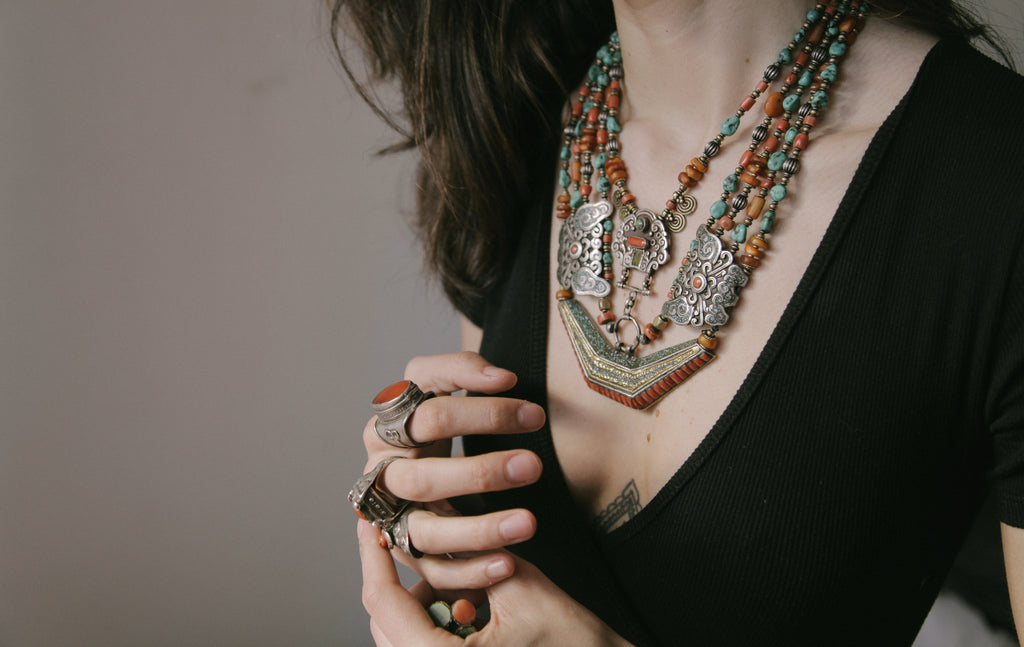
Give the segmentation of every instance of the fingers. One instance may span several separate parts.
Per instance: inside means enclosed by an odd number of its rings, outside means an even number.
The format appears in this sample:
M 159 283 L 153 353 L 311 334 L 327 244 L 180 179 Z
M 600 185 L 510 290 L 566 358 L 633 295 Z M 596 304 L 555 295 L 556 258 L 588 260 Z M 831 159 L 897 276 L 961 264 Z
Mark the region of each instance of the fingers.
M 458 353 L 417 357 L 410 361 L 406 368 L 405 376 L 417 384 L 425 391 L 429 390 L 439 393 L 451 393 L 462 390 L 493 394 L 510 389 L 516 382 L 516 376 L 510 371 L 494 366 L 477 353 L 465 351 Z
M 425 556 L 417 560 L 411 565 L 415 570 L 433 590 L 446 591 L 481 591 L 510 577 L 515 572 L 515 562 L 508 553 L 495 553 L 467 558 L 449 559 L 445 557 Z M 466 593 L 461 593 L 458 597 L 466 597 Z
M 409 533 L 416 548 L 426 554 L 439 555 L 450 553 L 490 551 L 527 540 L 536 533 L 536 518 L 528 510 L 516 509 L 469 517 L 452 517 L 440 516 L 428 511 L 418 510 L 411 513 L 408 519 Z M 509 574 L 494 572 L 484 580 L 490 584 Z M 434 588 L 451 588 L 439 584 L 431 579 Z M 474 585 L 466 588 L 479 588 Z
M 429 618 L 419 600 L 407 591 L 401 584 L 397 571 L 389 553 L 378 545 L 379 532 L 365 521 L 358 521 L 359 546 L 363 575 L 363 605 L 371 616 L 375 639 L 382 644 L 405 645 L 458 645 L 463 641 L 435 626 Z
M 505 490 L 530 484 L 539 479 L 542 469 L 541 461 L 534 453 L 524 450 L 509 450 L 468 457 L 438 458 L 426 458 L 414 460 L 401 460 L 391 463 L 378 477 L 377 486 L 400 498 L 412 501 L 428 502 L 472 494 Z

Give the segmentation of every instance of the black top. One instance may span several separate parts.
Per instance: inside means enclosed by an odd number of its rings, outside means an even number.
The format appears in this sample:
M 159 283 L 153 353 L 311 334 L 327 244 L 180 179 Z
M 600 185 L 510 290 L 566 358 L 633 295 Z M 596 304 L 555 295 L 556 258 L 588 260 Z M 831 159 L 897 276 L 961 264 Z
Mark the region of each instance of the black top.
M 1022 186 L 1024 80 L 956 40 L 938 44 L 926 59 L 910 91 L 876 134 L 799 286 L 749 375 L 709 434 L 666 485 L 635 518 L 601 537 L 571 499 L 546 427 L 536 434 L 465 439 L 469 454 L 524 446 L 542 457 L 545 475 L 535 486 L 487 496 L 489 508 L 528 507 L 538 516 L 538 536 L 515 550 L 637 645 L 910 645 L 930 607 L 985 495 L 993 488 L 1002 521 L 1024 527 L 1024 215 L 1018 195 Z M 546 327 L 552 296 L 547 293 L 551 195 L 544 195 L 529 214 L 506 280 L 470 316 L 485 329 L 481 354 L 520 376 L 512 395 L 546 405 Z

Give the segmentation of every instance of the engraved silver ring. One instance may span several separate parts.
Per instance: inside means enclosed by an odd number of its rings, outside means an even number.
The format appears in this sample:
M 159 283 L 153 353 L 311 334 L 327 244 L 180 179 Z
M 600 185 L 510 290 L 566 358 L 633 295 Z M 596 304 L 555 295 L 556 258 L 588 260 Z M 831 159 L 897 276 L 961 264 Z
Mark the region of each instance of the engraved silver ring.
M 423 402 L 436 395 L 432 392 L 424 392 L 410 380 L 402 380 L 387 387 L 374 398 L 372 405 L 377 418 L 374 424 L 376 434 L 386 443 L 394 447 L 405 449 L 421 448 L 430 445 L 434 441 L 418 442 L 410 437 L 407 428 L 407 422 L 417 407 Z

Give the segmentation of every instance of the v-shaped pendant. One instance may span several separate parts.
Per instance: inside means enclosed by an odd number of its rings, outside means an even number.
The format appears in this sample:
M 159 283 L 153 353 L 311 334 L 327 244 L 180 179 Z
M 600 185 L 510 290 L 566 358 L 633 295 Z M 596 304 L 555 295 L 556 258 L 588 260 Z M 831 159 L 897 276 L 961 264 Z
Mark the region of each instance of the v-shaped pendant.
M 680 384 L 715 357 L 714 353 L 704 347 L 695 339 L 640 358 L 618 350 L 610 344 L 578 301 L 571 298 L 558 301 L 559 314 L 566 329 L 586 382 L 593 390 L 634 409 L 645 409 Z

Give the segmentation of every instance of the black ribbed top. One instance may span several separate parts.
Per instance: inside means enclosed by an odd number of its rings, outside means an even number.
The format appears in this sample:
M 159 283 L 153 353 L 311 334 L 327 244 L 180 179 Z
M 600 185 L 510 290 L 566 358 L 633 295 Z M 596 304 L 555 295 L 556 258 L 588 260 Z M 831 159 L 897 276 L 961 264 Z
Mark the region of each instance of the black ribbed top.
M 531 487 L 487 496 L 490 508 L 525 506 L 537 514 L 538 535 L 516 550 L 636 645 L 910 645 L 931 605 L 985 495 L 994 488 L 1004 522 L 1024 527 L 1024 211 L 1021 207 L 1024 81 L 956 40 L 935 46 L 907 95 L 876 134 L 798 288 L 748 377 L 701 445 L 639 515 L 607 536 L 597 537 L 569 495 L 547 428 L 522 436 L 466 438 L 468 453 L 523 446 L 538 453 L 546 465 L 542 481 Z M 485 331 L 481 352 L 490 360 L 519 374 L 514 395 L 546 405 L 546 351 L 550 195 L 544 195 L 530 213 L 506 280 L 472 315 Z

